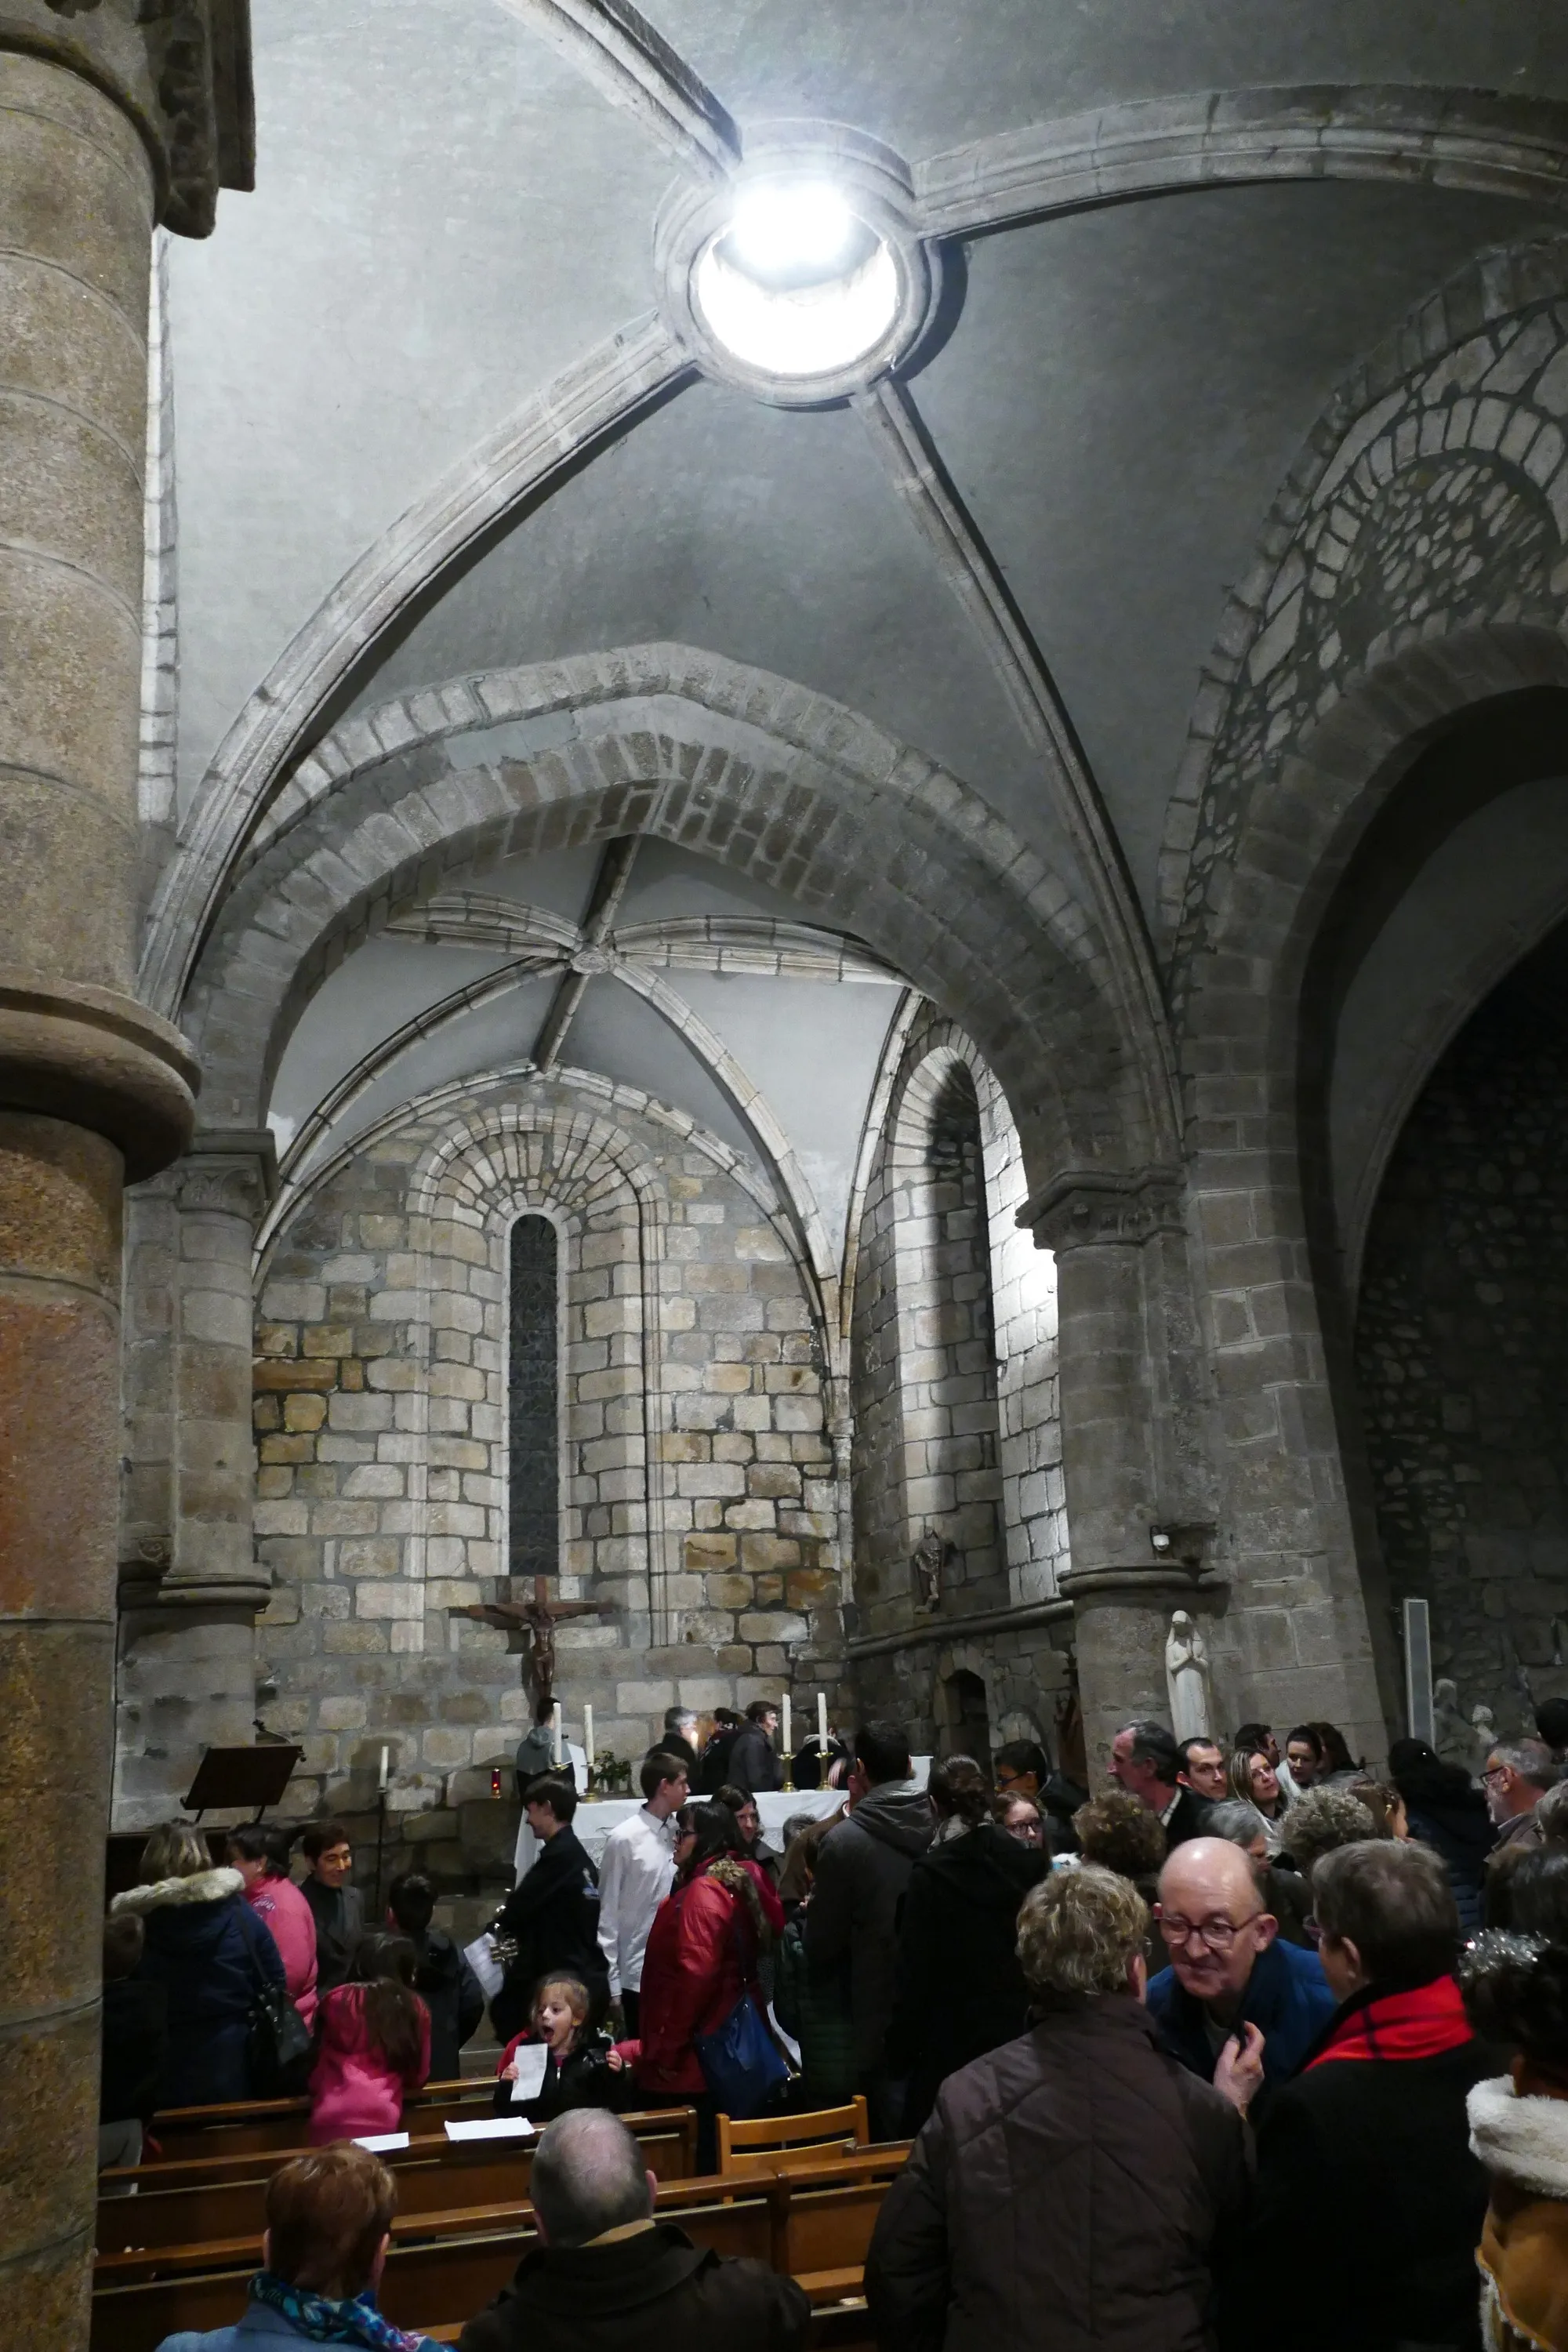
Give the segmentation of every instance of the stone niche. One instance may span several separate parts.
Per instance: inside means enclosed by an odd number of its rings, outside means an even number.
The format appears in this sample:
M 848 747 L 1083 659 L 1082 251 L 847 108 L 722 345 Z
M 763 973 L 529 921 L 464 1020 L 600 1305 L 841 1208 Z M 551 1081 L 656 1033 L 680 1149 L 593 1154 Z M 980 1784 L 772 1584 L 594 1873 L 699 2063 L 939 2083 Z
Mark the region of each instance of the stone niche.
M 275 1589 L 258 1632 L 262 1670 L 278 1688 L 263 1719 L 305 1748 L 288 1801 L 296 1815 L 333 1807 L 371 1834 L 381 1748 L 389 1748 L 393 1830 L 450 1881 L 491 1877 L 511 1856 L 510 1758 L 531 1716 L 525 1641 L 450 1612 L 513 1593 L 509 1531 L 509 1265 L 511 1227 L 531 1211 L 550 1217 L 560 1239 L 558 1597 L 604 1604 L 558 1627 L 556 1684 L 573 1736 L 591 1703 L 597 1747 L 640 1760 L 670 1703 L 707 1709 L 821 1679 L 840 1649 L 837 1490 L 824 1412 L 823 1348 L 811 1291 L 762 1181 L 723 1146 L 629 1090 L 536 1081 L 523 1089 L 482 1090 L 371 1140 L 322 1182 L 281 1229 L 259 1276 L 255 1377 L 258 1550 Z M 489 1797 L 490 1769 L 500 1763 L 504 1797 Z M 550 1572 L 536 1542 L 524 1566 Z

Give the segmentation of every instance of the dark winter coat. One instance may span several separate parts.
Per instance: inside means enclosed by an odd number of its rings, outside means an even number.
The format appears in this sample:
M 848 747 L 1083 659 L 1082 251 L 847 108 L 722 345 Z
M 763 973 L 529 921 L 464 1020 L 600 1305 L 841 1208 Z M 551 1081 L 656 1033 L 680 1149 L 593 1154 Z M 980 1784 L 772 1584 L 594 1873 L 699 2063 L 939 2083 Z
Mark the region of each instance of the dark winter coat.
M 1017 1916 L 1024 1896 L 1050 1872 L 1045 1850 L 1028 1847 L 989 1822 L 929 1848 L 915 1864 L 905 1894 L 900 1931 L 894 2011 L 885 2044 L 889 2075 L 909 2081 L 902 2130 L 910 2137 L 924 2125 L 945 2077 L 1026 2031 L 1029 2000 L 1016 1954 Z
M 1158 2049 L 1148 2012 L 1128 1995 L 1102 1995 L 1052 2009 L 1027 2033 L 948 2078 L 903 2173 L 891 2183 L 875 2230 L 866 2273 L 867 2297 L 882 2352 L 1206 2352 L 1211 2344 L 1211 2264 L 1240 2224 L 1249 2189 L 1247 2131 L 1234 2107 Z
M 1370 1987 L 1340 2008 L 1300 2074 L 1273 2094 L 1258 2125 L 1258 2186 L 1245 2248 L 1225 2287 L 1223 2338 L 1230 2352 L 1251 2352 L 1265 2311 L 1269 2352 L 1384 2352 L 1396 2344 L 1479 2349 L 1476 2254 L 1487 2203 L 1487 2174 L 1470 2149 L 1466 2102 L 1469 2088 L 1490 2073 L 1496 2057 L 1469 2035 L 1451 1978 L 1417 1994 L 1388 1997 Z M 1399 2054 L 1398 2022 L 1423 2005 L 1452 2013 L 1426 2041 L 1451 2045 L 1410 2057 Z M 1342 2057 L 1318 2054 L 1350 2037 L 1369 2054 Z M 1289 2263 L 1289 2292 L 1280 2293 L 1281 2257 L 1291 2247 L 1304 2257 Z
M 783 1786 L 783 1765 L 768 1733 L 760 1726 L 748 1723 L 742 1727 L 731 1752 L 729 1761 L 729 1783 L 749 1794 L 770 1793 Z
M 1336 2005 L 1316 1952 L 1276 1940 L 1258 1955 L 1241 2005 L 1239 2021 L 1257 2023 L 1264 2037 L 1263 2065 L 1265 2084 L 1273 2087 L 1295 2073 L 1328 2022 Z M 1150 1980 L 1147 1997 L 1149 2012 L 1155 2021 L 1163 2045 L 1194 2073 L 1212 2082 L 1217 2054 L 1207 2035 L 1204 2005 L 1182 1986 L 1170 1968 Z
M 317 1991 L 319 2000 L 350 1979 L 365 1927 L 363 1894 L 352 1885 L 331 1889 L 311 1873 L 300 1885 L 315 1921 L 318 1967 Z
M 1164 1823 L 1167 1854 L 1186 1841 L 1208 1833 L 1205 1825 L 1211 1809 L 1209 1801 L 1193 1790 L 1183 1786 L 1169 1821 Z
M 100 2122 L 105 2124 L 139 2119 L 145 2128 L 156 2108 L 158 2086 L 166 2063 L 168 2046 L 168 2000 L 166 1984 L 134 1977 L 106 1980 L 103 1986 Z
M 111 1913 L 134 1912 L 144 1921 L 144 1946 L 134 1980 L 163 1987 L 172 2031 L 155 2098 L 158 2108 L 243 2101 L 258 2095 L 250 2074 L 247 2050 L 249 2019 L 261 1979 L 285 1992 L 284 1969 L 272 1937 L 242 1899 L 243 1880 L 237 1869 L 216 1868 L 132 1888 L 112 1899 Z
M 598 1941 L 598 1875 L 574 1830 L 567 1824 L 545 1842 L 534 1863 L 511 1893 L 500 1916 L 500 1933 L 518 1944 L 517 1958 L 507 1969 L 502 1987 L 491 2001 L 491 2017 L 498 2038 L 505 2042 L 529 2025 L 534 1987 L 550 1971 L 575 1975 L 586 1985 L 598 2017 L 608 2001 L 608 1976 Z
M 855 2048 L 845 1983 L 838 1969 L 814 1976 L 806 1961 L 802 1921 L 798 1916 L 786 1927 L 773 1951 L 774 1989 L 773 2006 L 780 2025 L 800 2048 L 801 2071 L 797 2105 L 805 2111 L 845 2105 L 856 2089 Z
M 609 2063 L 612 2044 L 606 2032 L 584 2029 L 563 2062 L 558 2062 L 553 2050 L 548 2054 L 542 2086 L 537 2098 L 521 2104 L 513 2099 L 514 2082 L 504 2078 L 505 2068 L 514 2061 L 520 2048 L 537 2046 L 531 2032 L 515 2035 L 502 2051 L 492 2105 L 497 2115 L 524 2116 L 541 2125 L 573 2108 L 589 2106 L 611 2108 L 621 2103 L 621 2087 L 630 2082 L 629 2074 L 615 2071 Z
M 741 1735 L 741 1727 L 729 1727 L 713 1731 L 703 1748 L 691 1786 L 695 1793 L 712 1795 L 730 1781 L 729 1763 L 735 1745 Z
M 430 2017 L 431 2042 L 429 2078 L 433 2083 L 455 2080 L 460 2075 L 460 2052 L 483 2020 L 485 2005 L 483 1990 L 455 1940 L 444 1931 L 432 1927 L 408 1938 L 415 1946 L 418 1962 L 414 1988 L 425 2001 Z
M 858 2067 L 865 2074 L 880 2070 L 885 2035 L 892 2015 L 898 1946 L 898 1914 L 915 1864 L 930 1844 L 935 1823 L 925 1794 L 900 1782 L 876 1786 L 826 1837 L 818 1849 L 812 1898 L 805 1913 L 806 1961 L 816 1974 L 837 1969 L 847 1980 Z
M 1394 1779 L 1405 1805 L 1411 1836 L 1432 1848 L 1445 1864 L 1467 1937 L 1481 1927 L 1487 1861 L 1497 1838 L 1484 1796 L 1458 1767 L 1437 1763 L 1396 1773 Z
M 800 2352 L 809 2326 L 810 2305 L 803 2289 L 758 2261 L 724 2259 L 710 2250 L 697 2249 L 673 2223 L 663 2222 L 612 2244 L 568 2249 L 542 2249 L 525 2256 L 508 2288 L 463 2328 L 458 2352 Z

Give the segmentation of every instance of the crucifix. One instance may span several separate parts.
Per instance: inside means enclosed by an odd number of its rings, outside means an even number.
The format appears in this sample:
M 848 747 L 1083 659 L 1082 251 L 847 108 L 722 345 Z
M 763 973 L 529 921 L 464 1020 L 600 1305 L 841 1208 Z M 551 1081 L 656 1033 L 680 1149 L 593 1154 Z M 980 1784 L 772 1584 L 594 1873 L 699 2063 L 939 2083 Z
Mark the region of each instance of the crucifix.
M 531 1601 L 487 1602 L 452 1609 L 448 1613 L 486 1623 L 510 1633 L 525 1633 L 530 1638 L 530 1677 L 533 1686 L 534 1723 L 543 1726 L 551 1721 L 554 1704 L 555 1629 L 560 1622 L 588 1615 L 601 1615 L 613 1605 L 607 1601 L 570 1601 L 549 1599 L 549 1579 L 536 1574 Z

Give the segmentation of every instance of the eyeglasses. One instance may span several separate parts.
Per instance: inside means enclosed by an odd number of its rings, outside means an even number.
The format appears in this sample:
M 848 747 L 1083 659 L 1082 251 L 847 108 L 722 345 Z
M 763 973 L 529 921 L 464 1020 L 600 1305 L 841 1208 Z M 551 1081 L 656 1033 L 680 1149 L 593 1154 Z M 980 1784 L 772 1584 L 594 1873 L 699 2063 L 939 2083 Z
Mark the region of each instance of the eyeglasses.
M 1229 1952 L 1242 1928 L 1264 1915 L 1260 1910 L 1249 1915 L 1241 1922 L 1234 1922 L 1221 1915 L 1193 1923 L 1179 1915 L 1168 1915 L 1157 1905 L 1155 1915 L 1167 1945 L 1185 1945 L 1196 1940 L 1218 1955 Z
M 1496 1766 L 1485 1769 L 1480 1777 L 1484 1785 L 1502 1781 L 1509 1778 L 1510 1768 L 1505 1766 Z
M 997 1772 L 996 1784 L 998 1793 L 1005 1793 L 1009 1790 L 1020 1784 L 1024 1775 L 1009 1770 L 1004 1769 Z

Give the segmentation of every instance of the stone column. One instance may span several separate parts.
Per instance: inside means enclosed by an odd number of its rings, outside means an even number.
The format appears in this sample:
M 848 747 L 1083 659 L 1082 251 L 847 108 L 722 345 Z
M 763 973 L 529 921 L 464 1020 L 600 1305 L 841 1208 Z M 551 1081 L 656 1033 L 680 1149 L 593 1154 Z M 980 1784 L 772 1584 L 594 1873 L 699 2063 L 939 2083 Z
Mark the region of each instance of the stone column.
M 253 1329 L 251 1257 L 255 1233 L 272 1182 L 273 1150 L 268 1135 L 198 1135 L 188 1156 L 133 1197 L 126 1286 L 126 1478 L 121 1519 L 115 1828 L 145 1828 L 178 1808 L 205 1746 L 251 1745 L 255 1713 L 255 1617 L 269 1598 L 269 1579 L 255 1563 L 252 1528 L 254 1448 L 251 1423 Z
M 1169 1717 L 1163 1658 L 1171 1612 L 1213 1586 L 1193 1565 L 1205 1538 L 1202 1455 L 1180 1403 L 1184 1383 L 1166 1360 L 1179 1327 L 1181 1215 L 1177 1183 L 1163 1172 L 1072 1178 L 1023 1212 L 1038 1245 L 1052 1248 L 1057 1257 L 1060 1412 L 1071 1564 L 1060 1586 L 1074 1606 L 1080 1699 L 1090 1773 L 1100 1782 L 1115 1731 L 1134 1716 Z M 1181 1530 L 1170 1553 L 1157 1554 L 1151 1531 L 1173 1526 Z
M 113 1629 L 121 1184 L 171 1160 L 190 1132 L 195 1072 L 180 1035 L 133 1001 L 148 276 L 152 229 L 160 213 L 177 229 L 210 227 L 219 167 L 212 19 L 221 13 L 222 80 L 243 59 L 244 9 L 206 0 L 174 11 L 114 0 L 69 15 L 45 0 L 0 0 L 0 863 L 6 887 L 0 971 L 0 1718 L 6 1729 L 0 1779 L 0 2336 L 64 2347 L 85 2344 L 94 2180 L 103 1836 L 107 1822 Z

